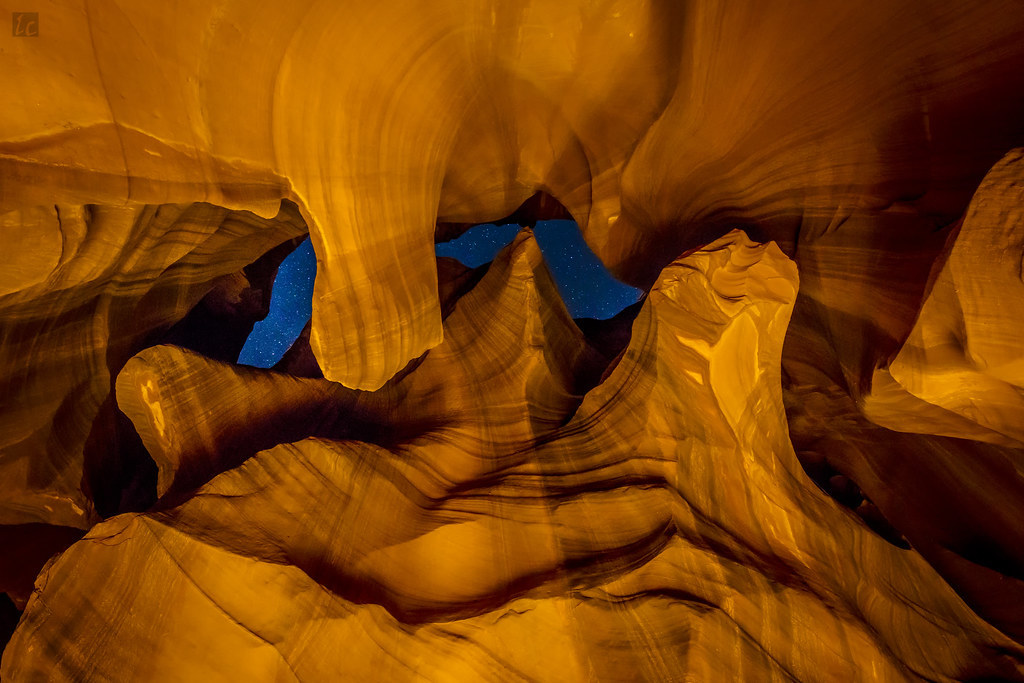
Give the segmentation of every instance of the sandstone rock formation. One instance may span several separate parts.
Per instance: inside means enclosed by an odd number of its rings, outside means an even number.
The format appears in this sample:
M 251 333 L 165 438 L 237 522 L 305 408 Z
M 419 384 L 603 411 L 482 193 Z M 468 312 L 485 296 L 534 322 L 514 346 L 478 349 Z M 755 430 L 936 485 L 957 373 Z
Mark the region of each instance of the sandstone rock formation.
M 943 434 L 1021 448 L 1024 444 L 1024 393 L 1024 359 L 1020 344 L 1024 334 L 1024 282 L 1021 275 L 1024 250 L 1024 150 L 1015 149 L 988 173 L 953 239 L 909 337 L 889 367 L 876 371 L 868 414 L 874 421 L 895 430 Z M 1024 459 L 1015 463 L 1019 473 L 1024 473 Z
M 839 508 L 804 476 L 787 438 L 779 372 L 782 343 L 797 288 L 796 267 L 773 245 L 756 245 L 737 232 L 666 269 L 634 323 L 631 344 L 604 380 L 582 398 L 571 389 L 588 361 L 577 330 L 556 299 L 529 234 L 525 232 L 456 303 L 445 323 L 446 341 L 383 392 L 386 406 L 366 408 L 403 426 L 417 413 L 432 424 L 392 446 L 318 436 L 264 450 L 208 483 L 181 505 L 101 523 L 47 569 L 5 659 L 5 677 L 61 680 L 100 678 L 306 679 L 587 678 L 667 680 L 687 671 L 701 679 L 787 676 L 811 680 L 899 680 L 907 676 L 1021 675 L 1024 649 L 976 616 L 918 554 L 895 547 Z M 162 413 L 171 444 L 202 415 L 220 435 L 254 417 L 224 408 L 224 397 L 244 391 L 168 391 L 128 365 L 117 387 L 154 382 L 157 397 L 129 407 L 141 433 Z M 155 350 L 221 386 L 232 380 L 267 396 L 261 384 L 278 383 L 279 404 L 297 406 L 304 400 L 334 406 L 341 421 L 351 408 L 326 394 L 327 380 L 294 380 L 267 370 L 244 372 L 160 347 Z M 191 377 L 187 369 L 166 369 L 168 376 Z M 861 567 L 886 568 L 866 576 Z
M 37 571 L 52 552 L 63 548 L 43 539 L 75 538 L 74 529 L 85 530 L 104 516 L 153 502 L 139 478 L 145 453 L 133 448 L 136 436 L 122 425 L 114 404 L 113 378 L 131 355 L 167 331 L 203 299 L 209 301 L 230 282 L 235 295 L 269 293 L 269 278 L 262 283 L 266 290 L 252 289 L 242 269 L 253 257 L 298 234 L 305 228 L 295 208 L 286 206 L 271 221 L 205 204 L 115 207 L 54 205 L 4 213 L 1 233 L 15 240 L 4 271 L 0 368 L 0 516 L 10 554 L 1 565 L 22 564 Z M 0 587 L 23 602 L 33 581 L 12 567 L 0 572 Z M 206 315 L 205 332 L 215 337 L 212 315 Z M 38 546 L 52 549 L 35 561 Z
M 1024 680 L 1024 422 L 1021 308 L 1024 192 L 1024 131 L 1024 15 L 1015 1 L 814 3 L 503 1 L 253 2 L 118 3 L 89 1 L 40 9 L 40 36 L 0 44 L 5 102 L 0 117 L 0 427 L 0 587 L 24 613 L 0 664 L 2 680 L 428 679 L 653 680 Z M 527 228 L 491 265 L 472 270 L 433 255 L 434 242 L 503 216 L 526 225 L 545 217 L 574 217 L 598 257 L 649 296 L 614 322 L 571 321 Z M 319 266 L 310 325 L 274 371 L 237 366 L 237 350 L 266 307 L 276 264 L 308 232 Z
M 268 3 L 257 8 L 239 0 L 164 8 L 98 3 L 52 8 L 38 40 L 14 42 L 3 122 L 3 207 L 53 204 L 55 192 L 71 203 L 203 201 L 272 217 L 282 196 L 295 200 L 307 221 L 320 260 L 311 341 L 327 377 L 357 388 L 375 388 L 441 338 L 431 246 L 436 221 L 482 221 L 508 214 L 540 188 L 550 192 L 576 216 L 599 256 L 629 279 L 646 284 L 686 246 L 696 246 L 738 224 L 755 225 L 779 239 L 824 237 L 840 224 L 877 236 L 878 227 L 857 225 L 882 213 L 904 230 L 958 217 L 980 177 L 1021 135 L 1024 33 L 1015 2 L 818 4 L 801 8 L 764 3 L 755 8 L 726 3 L 488 3 L 471 10 L 462 3 L 422 3 L 405 0 L 340 6 L 329 2 Z
M 113 376 L 154 331 L 165 329 L 185 316 L 214 286 L 218 278 L 240 271 L 253 257 L 300 233 L 305 228 L 294 208 L 285 207 L 273 221 L 209 205 L 195 204 L 187 206 L 50 206 L 10 212 L 3 215 L 3 235 L 33 236 L 31 247 L 16 244 L 4 272 L 7 279 L 0 305 L 4 322 L 0 385 L 3 455 L 0 465 L 0 523 L 13 524 L 41 522 L 86 528 L 97 520 L 93 501 L 102 494 L 94 488 L 113 484 L 103 478 L 119 476 L 116 463 L 102 463 L 114 444 Z M 95 481 L 82 482 L 85 461 L 94 467 Z

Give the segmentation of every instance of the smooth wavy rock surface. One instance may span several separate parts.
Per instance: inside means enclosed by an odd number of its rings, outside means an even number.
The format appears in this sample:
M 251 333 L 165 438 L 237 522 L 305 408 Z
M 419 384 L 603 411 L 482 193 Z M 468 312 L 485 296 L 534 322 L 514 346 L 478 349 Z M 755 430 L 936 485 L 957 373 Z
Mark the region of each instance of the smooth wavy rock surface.
M 894 430 L 941 434 L 1024 448 L 1024 286 L 1021 263 L 1024 256 L 1024 150 L 1018 149 L 1008 154 L 990 171 L 976 193 L 925 300 L 911 334 L 889 367 L 875 373 L 875 386 L 866 408 L 871 419 Z M 1024 460 L 1017 460 L 1018 474 L 1024 474 Z
M 639 0 L 463 3 L 396 0 L 339 4 L 314 0 L 268 3 L 192 0 L 174 5 L 89 2 L 48 7 L 45 29 L 35 41 L 11 41 L 4 85 L 9 104 L 0 114 L 0 207 L 140 201 L 155 204 L 203 201 L 272 217 L 281 198 L 295 200 L 308 224 L 319 260 L 310 342 L 326 377 L 354 388 L 375 389 L 442 338 L 431 247 L 437 221 L 473 223 L 505 216 L 538 191 L 547 192 L 570 210 L 599 257 L 624 277 L 646 287 L 675 256 L 743 224 L 784 243 L 787 248 L 851 229 L 868 231 L 867 239 L 956 220 L 982 174 L 1020 138 L 1024 101 L 1024 19 L 1015 0 L 956 3 L 918 0 L 814 3 L 646 2 Z M 824 297 L 842 298 L 842 291 L 825 286 Z
M 842 240 L 831 238 L 799 252 L 802 291 L 788 331 L 783 362 L 790 434 L 798 455 L 812 479 L 886 537 L 911 546 L 928 560 L 978 614 L 1020 642 L 1024 637 L 1024 448 L 1015 436 L 1024 418 L 1013 368 L 1019 361 L 1021 236 L 1024 231 L 1020 185 L 1020 150 L 1013 150 L 981 182 L 963 218 L 940 232 L 919 231 L 911 241 L 905 233 L 871 244 L 851 230 Z M 804 280 L 830 280 L 835 293 L 845 288 L 845 297 L 824 298 L 804 292 Z M 852 305 L 862 305 L 862 315 L 852 314 Z
M 532 237 L 524 231 L 446 317 L 446 341 L 386 390 L 399 411 L 424 411 L 439 419 L 416 436 L 385 446 L 353 439 L 309 438 L 268 448 L 212 480 L 181 505 L 104 521 L 47 568 L 3 660 L 2 676 L 15 680 L 420 680 L 576 680 L 597 677 L 612 680 L 900 680 L 981 677 L 1024 678 L 1024 649 L 976 616 L 917 553 L 892 546 L 823 494 L 804 475 L 787 436 L 779 369 L 784 335 L 798 287 L 795 265 L 773 244 L 754 244 L 738 231 L 666 268 L 634 321 L 631 343 L 600 384 L 576 398 L 570 389 L 575 357 L 558 352 L 558 341 L 578 333 L 551 292 Z M 215 377 L 198 392 L 159 394 L 168 435 L 192 429 L 176 416 L 222 421 L 221 433 L 248 413 L 229 406 L 218 413 Z M 270 371 L 243 373 L 223 365 L 224 380 L 254 384 L 288 380 Z M 469 402 L 453 372 L 504 388 Z M 312 384 L 298 384 L 292 394 L 329 402 Z M 149 382 L 144 372 L 125 370 L 117 394 L 134 381 Z M 152 401 L 137 404 L 136 424 L 157 415 Z M 158 353 L 181 364 L 189 359 L 168 349 Z
M 160 470 L 159 493 L 164 494 L 179 477 L 185 477 L 177 487 L 202 484 L 214 473 L 238 464 L 263 448 L 309 436 L 356 437 L 382 444 L 401 442 L 443 427 L 458 431 L 459 439 L 482 445 L 495 441 L 524 445 L 565 420 L 579 402 L 583 389 L 594 384 L 609 360 L 590 346 L 567 314 L 530 231 L 526 228 L 509 248 L 507 258 L 473 272 L 460 265 L 441 279 L 442 296 L 455 307 L 445 319 L 449 339 L 375 393 L 355 391 L 326 380 L 261 371 L 212 360 L 173 346 L 153 346 L 129 360 L 117 380 L 118 406 L 130 417 Z
M 372 2 L 187 0 L 171 3 L 86 0 L 39 5 L 39 36 L 2 39 L 0 66 L 0 592 L 0 634 L 26 608 L 0 666 L 2 680 L 581 680 L 1024 680 L 1024 367 L 1021 348 L 1024 181 L 1024 139 L 1024 13 L 1018 0 L 727 1 L 723 0 L 376 0 Z M 649 291 L 642 303 L 613 322 L 571 321 L 528 228 L 490 265 L 472 270 L 435 256 L 434 242 L 502 216 L 529 225 L 545 217 L 575 218 L 592 250 L 620 277 Z M 312 320 L 273 372 L 237 366 L 237 347 L 265 308 L 276 263 L 308 232 L 318 258 Z
M 0 215 L 0 235 L 15 240 L 0 277 L 0 459 L 0 524 L 46 523 L 85 529 L 100 519 L 93 503 L 121 490 L 112 378 L 130 357 L 146 344 L 147 337 L 178 322 L 225 277 L 231 276 L 278 244 L 303 233 L 305 227 L 295 207 L 284 206 L 277 218 L 269 219 L 206 204 L 186 205 L 70 206 L 58 205 L 13 211 Z M 116 511 L 119 500 L 107 504 Z

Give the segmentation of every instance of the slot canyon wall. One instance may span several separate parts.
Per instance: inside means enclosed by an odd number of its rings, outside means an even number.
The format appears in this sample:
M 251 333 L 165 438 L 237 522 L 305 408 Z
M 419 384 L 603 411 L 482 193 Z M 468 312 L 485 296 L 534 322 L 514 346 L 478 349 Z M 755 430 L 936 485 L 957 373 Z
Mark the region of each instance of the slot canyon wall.
M 1012 1 L 761 2 L 613 0 L 131 3 L 117 0 L 65 0 L 8 8 L 15 29 L 0 41 L 0 246 L 0 581 L 8 639 L 0 664 L 3 681 L 100 680 L 575 680 L 1024 681 L 1024 6 Z M 642 301 L 609 321 L 571 319 L 530 230 L 538 219 L 572 216 L 593 251 L 620 278 L 647 291 Z M 237 364 L 239 350 L 267 307 L 277 266 L 308 232 L 318 257 L 311 323 L 283 359 L 269 371 Z M 506 218 L 524 227 L 492 263 L 472 270 L 433 251 L 471 225 Z M 37 35 L 18 34 L 21 9 L 36 13 Z

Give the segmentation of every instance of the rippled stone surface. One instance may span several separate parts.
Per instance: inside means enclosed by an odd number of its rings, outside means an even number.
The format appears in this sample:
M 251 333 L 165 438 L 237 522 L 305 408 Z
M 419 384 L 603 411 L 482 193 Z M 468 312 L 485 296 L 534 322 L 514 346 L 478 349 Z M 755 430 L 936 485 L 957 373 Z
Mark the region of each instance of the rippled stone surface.
M 931 432 L 1024 448 L 1024 425 L 1018 420 L 1024 413 L 1024 285 L 1021 266 L 1024 247 L 1024 150 L 1016 149 L 998 163 L 984 179 L 959 228 L 951 237 L 951 247 L 944 257 L 909 337 L 889 367 L 875 374 L 870 413 L 875 421 L 900 431 Z M 1024 460 L 1017 461 L 1018 473 L 1024 469 Z
M 220 302 L 236 298 L 252 287 L 241 270 L 272 247 L 302 233 L 304 226 L 295 208 L 284 207 L 278 217 L 270 220 L 205 204 L 119 207 L 58 205 L 3 213 L 2 234 L 32 233 L 37 243 L 13 251 L 3 274 L 9 281 L 0 300 L 3 341 L 0 353 L 0 435 L 0 524 L 44 523 L 86 528 L 99 519 L 93 503 L 99 498 L 116 511 L 119 500 L 106 500 L 120 490 L 117 456 L 112 374 L 155 333 L 168 330 L 214 289 Z
M 1024 477 L 1020 280 L 1024 203 L 1018 147 L 1024 142 L 1024 18 L 1016 1 L 816 3 L 640 2 L 267 2 L 63 4 L 40 12 L 40 36 L 6 41 L 0 54 L 6 104 L 0 115 L 0 479 L 0 586 L 25 613 L 1 663 L 3 680 L 273 679 L 1024 680 Z M 434 256 L 434 242 L 504 215 L 528 225 L 542 218 L 574 218 L 595 253 L 622 278 L 649 291 L 641 306 L 610 322 L 570 321 L 527 228 L 493 265 L 473 270 Z M 273 372 L 236 366 L 234 352 L 264 308 L 276 262 L 308 231 L 318 258 L 311 324 Z
M 150 513 L 123 515 L 99 525 L 48 568 L 4 659 L 4 676 L 61 679 L 146 677 L 252 679 L 526 677 L 542 679 L 707 677 L 900 680 L 912 673 L 931 678 L 1015 672 L 1024 659 L 1024 650 L 973 614 L 918 554 L 895 547 L 839 508 L 804 476 L 787 437 L 779 371 L 782 343 L 797 288 L 796 267 L 773 245 L 755 245 L 738 232 L 666 268 L 634 322 L 631 343 L 603 381 L 581 397 L 571 389 L 583 358 L 557 352 L 577 332 L 556 298 L 535 244 L 526 232 L 456 304 L 446 320 L 446 341 L 379 398 L 397 410 L 364 409 L 408 425 L 405 414 L 433 418 L 421 433 L 388 445 L 318 436 L 266 449 L 202 487 L 185 503 Z M 251 417 L 224 409 L 216 391 L 160 394 L 169 423 L 191 425 L 205 416 L 222 434 Z M 225 364 L 219 373 L 258 392 L 260 383 L 294 382 L 294 396 L 338 406 L 339 421 L 350 409 L 317 389 L 317 380 L 298 381 L 269 371 L 238 371 Z M 195 410 L 195 420 L 177 421 L 174 410 Z M 149 381 L 127 369 L 120 382 Z M 189 358 L 158 348 L 160 353 L 189 365 Z M 490 387 L 467 400 L 465 387 Z M 219 372 L 198 359 L 208 379 Z M 451 381 L 457 372 L 476 381 Z
M 205 201 L 272 217 L 280 197 L 298 203 L 320 259 L 310 343 L 327 377 L 355 388 L 374 389 L 442 338 L 431 247 L 437 221 L 480 222 L 509 214 L 540 189 L 567 207 L 599 257 L 629 280 L 646 286 L 684 249 L 706 243 L 737 225 L 748 225 L 783 243 L 827 241 L 852 230 L 884 243 L 886 233 L 929 229 L 958 218 L 980 177 L 1020 136 L 1024 83 L 1024 23 L 1014 2 L 895 2 L 737 5 L 707 0 L 685 4 L 621 0 L 604 7 L 583 2 L 487 3 L 468 9 L 462 2 L 264 3 L 224 0 L 172 8 L 102 5 L 52 8 L 38 41 L 13 41 L 9 59 L 18 66 L 10 80 L 0 152 L 4 207 L 77 203 Z

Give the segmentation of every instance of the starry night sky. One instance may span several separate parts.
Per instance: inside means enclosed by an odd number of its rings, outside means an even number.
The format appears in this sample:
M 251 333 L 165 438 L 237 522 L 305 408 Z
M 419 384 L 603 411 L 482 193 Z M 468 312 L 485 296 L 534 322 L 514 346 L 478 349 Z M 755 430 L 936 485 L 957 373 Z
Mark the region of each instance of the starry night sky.
M 264 320 L 256 323 L 239 356 L 239 363 L 258 367 L 267 368 L 277 363 L 299 335 L 311 315 L 313 290 L 316 271 L 316 257 L 308 236 L 282 263 L 273 284 L 269 314 Z
M 534 229 L 534 234 L 570 314 L 575 318 L 585 317 L 603 319 L 610 318 L 639 299 L 641 292 L 614 279 L 586 244 L 575 222 L 568 220 L 539 221 Z M 436 246 L 436 255 L 454 257 L 468 266 L 475 267 L 491 261 L 498 251 L 512 241 L 521 227 L 513 224 L 498 226 L 486 224 L 473 227 L 457 239 Z
M 566 220 L 538 221 L 534 234 L 570 314 L 577 319 L 583 317 L 607 319 L 639 300 L 641 292 L 614 279 L 585 243 L 575 222 Z M 311 301 L 316 268 L 315 255 L 308 237 L 281 265 L 273 287 L 270 312 L 265 320 L 256 324 L 239 357 L 239 363 L 265 368 L 274 365 L 283 355 L 298 336 L 311 314 Z M 473 227 L 457 239 L 437 246 L 436 255 L 454 257 L 469 267 L 476 267 L 492 260 L 499 250 L 512 241 L 520 229 L 518 225 L 497 225 L 486 224 Z

